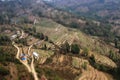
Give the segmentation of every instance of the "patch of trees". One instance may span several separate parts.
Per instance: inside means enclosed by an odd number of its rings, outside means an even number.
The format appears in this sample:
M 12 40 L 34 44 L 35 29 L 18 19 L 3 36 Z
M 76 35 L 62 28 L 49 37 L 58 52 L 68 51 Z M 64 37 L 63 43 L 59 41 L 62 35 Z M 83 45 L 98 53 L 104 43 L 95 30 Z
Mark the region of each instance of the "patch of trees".
M 0 35 L 0 45 L 6 45 L 10 44 L 11 41 L 9 37 L 5 35 Z
M 1 25 L 5 24 L 9 24 L 10 22 L 10 20 L 5 18 L 8 16 L 6 15 L 1 15 L 0 13 L 0 24 L 3 24 Z
M 0 32 L 5 32 L 3 31 L 8 30 L 12 31 L 16 30 L 15 27 L 12 27 L 8 26 L 10 27 L 5 26 L 1 26 L 0 28 Z
M 27 45 L 27 39 L 26 38 L 22 38 L 22 39 L 15 40 L 15 42 L 19 44 L 20 43 L 24 45 Z
M 70 51 L 70 46 L 68 42 L 66 41 L 65 43 L 61 45 L 61 49 L 62 53 L 69 53 Z
M 26 23 L 32 24 L 34 22 L 30 20 L 29 20 L 27 16 L 23 17 L 22 16 L 21 23 L 25 23 L 28 24 Z
M 89 59 L 90 64 L 95 68 L 99 70 L 107 72 L 107 71 L 112 70 L 112 69 L 103 65 L 96 63 L 94 55 L 92 55 Z
M 117 53 L 116 53 L 111 50 L 109 52 L 109 56 L 108 57 L 114 61 L 117 62 L 119 62 L 120 58 L 120 55 Z
M 115 49 L 116 47 L 119 51 L 117 52 L 120 53 L 120 39 L 119 37 L 117 39 L 116 37 L 114 41 Z
M 79 24 L 75 22 L 71 22 L 70 25 L 71 28 L 79 28 Z
M 5 69 L 5 68 L 0 66 L 0 75 L 5 76 L 10 74 L 9 70 Z
M 74 54 L 79 54 L 80 50 L 79 45 L 77 44 L 72 44 L 71 47 L 71 52 Z
M 99 26 L 92 23 L 88 23 L 90 22 L 86 23 L 87 25 L 84 29 L 83 31 L 88 34 L 95 36 L 108 37 L 113 36 L 111 31 L 109 30 L 111 30 L 111 26 L 110 25 L 106 25 L 102 24 Z
M 74 54 L 79 54 L 80 50 L 79 45 L 78 44 L 74 44 L 68 45 L 70 44 L 66 41 L 65 43 L 61 45 L 60 52 L 63 53 L 70 53 L 70 52 Z
M 4 64 L 8 62 L 20 63 L 16 60 L 15 55 L 17 51 L 15 50 L 17 49 L 15 49 L 11 46 L 7 47 L 9 46 L 5 46 L 1 47 L 0 45 L 0 61 L 3 65 Z
M 83 56 L 87 57 L 89 53 L 89 52 L 88 48 L 84 48 L 82 54 L 83 52 Z
M 43 33 L 37 32 L 36 27 L 29 28 L 25 27 L 23 27 L 23 30 L 30 35 L 31 35 L 41 40 L 49 41 L 47 40 L 49 39 L 48 36 L 44 35 Z

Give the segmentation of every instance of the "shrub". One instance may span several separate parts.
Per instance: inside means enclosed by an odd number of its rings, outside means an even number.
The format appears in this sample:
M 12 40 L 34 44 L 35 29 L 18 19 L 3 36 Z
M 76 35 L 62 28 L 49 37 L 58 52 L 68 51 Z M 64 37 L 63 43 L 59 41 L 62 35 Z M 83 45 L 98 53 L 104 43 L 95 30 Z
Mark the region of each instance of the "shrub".
M 0 75 L 1 75 L 5 76 L 10 74 L 9 70 L 5 69 L 4 67 L 0 67 Z
M 84 56 L 88 56 L 89 52 L 90 51 L 86 48 L 83 49 Z
M 74 54 L 79 54 L 80 51 L 79 46 L 78 44 L 72 44 L 71 47 L 71 52 Z
M 65 43 L 61 45 L 61 51 L 63 51 L 63 53 L 68 53 L 70 50 L 70 46 L 68 42 L 66 41 Z

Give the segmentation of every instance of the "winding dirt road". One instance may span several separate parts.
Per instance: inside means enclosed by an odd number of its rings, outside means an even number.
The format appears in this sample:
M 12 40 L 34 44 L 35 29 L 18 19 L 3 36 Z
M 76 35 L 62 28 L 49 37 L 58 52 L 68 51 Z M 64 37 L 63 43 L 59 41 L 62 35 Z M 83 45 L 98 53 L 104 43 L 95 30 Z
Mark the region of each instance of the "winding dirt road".
M 32 55 L 31 65 L 29 65 L 27 59 L 26 61 L 22 61 L 19 56 L 20 54 L 20 50 L 18 46 L 14 44 L 12 45 L 18 50 L 16 56 L 16 57 L 28 70 L 28 71 L 32 73 L 34 77 L 34 80 L 39 80 L 37 74 L 36 70 L 35 72 L 34 61 L 34 57 Z M 30 51 L 33 45 L 31 45 L 28 50 L 28 54 L 30 55 Z
M 19 57 L 20 53 L 20 50 L 18 46 L 16 45 L 13 46 L 18 50 L 16 56 L 17 59 L 24 65 L 25 65 L 29 72 L 31 72 L 31 69 L 28 64 L 27 59 L 26 61 L 22 61 Z

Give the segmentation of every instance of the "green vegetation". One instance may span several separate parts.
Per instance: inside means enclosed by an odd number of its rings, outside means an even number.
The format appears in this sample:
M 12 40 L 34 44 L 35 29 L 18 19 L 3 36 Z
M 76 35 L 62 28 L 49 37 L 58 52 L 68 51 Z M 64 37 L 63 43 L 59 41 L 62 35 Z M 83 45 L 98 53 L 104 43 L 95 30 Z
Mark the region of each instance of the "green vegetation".
M 7 45 L 11 43 L 9 42 L 11 42 L 9 37 L 5 35 L 0 34 L 0 45 Z
M 5 69 L 5 68 L 0 66 L 0 75 L 5 76 L 10 74 L 9 70 Z
M 15 41 L 16 43 L 20 44 L 27 45 L 27 39 L 25 38 L 21 38 L 23 39 L 19 39 Z
M 36 70 L 39 74 L 38 75 L 40 78 L 43 74 L 44 75 L 46 76 L 48 80 L 64 80 L 56 73 L 57 72 L 53 70 L 48 68 L 44 68 L 40 69 L 41 68 L 36 68 Z
M 74 54 L 79 54 L 80 50 L 79 45 L 77 44 L 72 44 L 71 47 L 71 52 Z
M 92 66 L 97 69 L 103 71 L 107 72 L 107 71 L 111 70 L 111 69 L 105 66 L 101 65 L 97 63 L 96 62 L 94 56 L 95 55 L 92 55 L 89 60 Z
M 87 63 L 85 61 L 82 65 L 82 68 L 86 70 L 87 68 Z
M 119 56 L 120 57 L 119 55 L 111 50 L 109 52 L 109 58 L 116 62 L 118 62 L 120 60 Z
M 21 64 L 20 63 L 15 57 L 16 49 L 15 49 L 11 46 L 0 46 L 0 61 L 3 65 L 4 64 L 8 62 L 13 62 L 17 64 Z
M 69 53 L 70 51 L 70 46 L 68 42 L 66 41 L 65 43 L 61 45 L 61 52 L 64 53 Z
M 83 51 L 83 55 L 87 57 L 89 53 L 89 52 L 88 48 L 84 48 Z
M 44 34 L 42 33 L 37 33 L 35 36 L 41 40 L 45 39 L 44 38 Z

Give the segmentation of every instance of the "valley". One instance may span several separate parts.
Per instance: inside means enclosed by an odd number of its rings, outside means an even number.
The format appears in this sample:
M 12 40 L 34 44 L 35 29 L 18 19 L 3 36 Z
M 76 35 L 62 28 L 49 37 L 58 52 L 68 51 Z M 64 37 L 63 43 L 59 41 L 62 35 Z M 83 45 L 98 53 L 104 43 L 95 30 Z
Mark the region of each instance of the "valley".
M 56 8 L 54 4 L 54 6 L 49 3 L 45 2 L 42 0 L 30 0 L 28 1 L 24 0 L 20 0 L 2 1 L 0 0 L 0 38 L 0 80 L 119 80 L 120 68 L 120 45 L 119 34 L 113 31 L 118 30 L 119 26 L 113 28 L 114 24 L 109 24 L 106 22 L 102 22 L 102 21 L 84 17 L 83 14 L 81 18 L 77 15 L 66 10 L 59 9 L 59 6 L 66 7 L 64 6 L 75 8 L 73 7 L 76 3 L 76 7 L 80 5 L 85 6 L 89 4 L 98 3 L 98 1 L 94 0 L 87 1 L 87 0 L 82 1 L 78 4 L 79 0 L 75 0 L 73 4 L 65 5 L 72 2 L 73 0 L 60 2 L 59 0 L 55 0 L 56 5 L 60 3 Z M 111 3 L 112 0 L 109 2 L 109 0 L 104 0 L 100 3 Z M 83 7 L 81 9 L 85 10 L 88 8 Z M 112 2 L 117 4 L 117 0 Z

